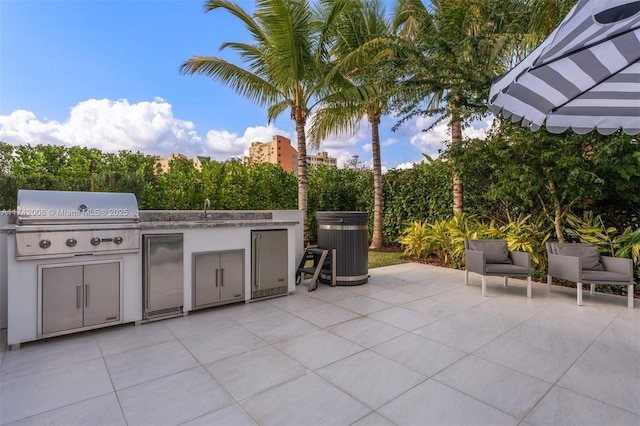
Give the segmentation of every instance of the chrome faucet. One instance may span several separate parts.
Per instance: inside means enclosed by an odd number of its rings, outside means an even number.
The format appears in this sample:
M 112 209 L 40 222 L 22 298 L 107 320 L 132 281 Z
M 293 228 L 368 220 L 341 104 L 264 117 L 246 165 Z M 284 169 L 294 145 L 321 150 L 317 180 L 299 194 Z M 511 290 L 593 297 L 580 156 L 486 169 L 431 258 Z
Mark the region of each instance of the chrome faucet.
M 204 212 L 204 218 L 206 219 L 208 217 L 207 212 L 207 208 L 210 208 L 210 201 L 207 197 L 204 201 L 204 208 L 203 206 Z

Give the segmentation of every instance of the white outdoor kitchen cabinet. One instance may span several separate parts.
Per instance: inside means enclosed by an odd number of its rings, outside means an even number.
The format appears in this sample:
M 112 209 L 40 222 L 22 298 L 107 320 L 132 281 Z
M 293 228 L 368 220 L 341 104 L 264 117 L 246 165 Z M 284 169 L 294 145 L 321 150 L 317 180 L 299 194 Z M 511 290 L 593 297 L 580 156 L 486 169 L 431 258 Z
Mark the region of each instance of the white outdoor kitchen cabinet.
M 95 263 L 48 265 L 39 267 L 39 273 L 38 336 L 43 337 L 57 335 L 110 324 L 119 322 L 121 317 L 121 261 L 116 261 Z
M 244 250 L 225 251 L 202 253 L 193 253 L 193 308 L 198 309 L 218 304 L 244 300 Z

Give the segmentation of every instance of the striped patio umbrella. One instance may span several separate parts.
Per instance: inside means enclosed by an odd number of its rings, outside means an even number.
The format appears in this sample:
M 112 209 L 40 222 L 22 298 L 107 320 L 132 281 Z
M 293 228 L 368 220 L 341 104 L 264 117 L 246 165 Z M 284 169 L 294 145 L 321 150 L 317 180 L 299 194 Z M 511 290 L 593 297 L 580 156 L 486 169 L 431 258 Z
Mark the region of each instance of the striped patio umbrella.
M 610 134 L 621 129 L 628 135 L 640 134 L 640 0 L 580 0 L 552 34 L 519 64 L 494 83 L 490 90 L 489 105 L 494 114 L 503 116 L 537 131 L 545 121 L 547 130 L 553 133 L 561 133 L 570 127 L 577 133 L 584 134 L 596 129 L 602 134 Z

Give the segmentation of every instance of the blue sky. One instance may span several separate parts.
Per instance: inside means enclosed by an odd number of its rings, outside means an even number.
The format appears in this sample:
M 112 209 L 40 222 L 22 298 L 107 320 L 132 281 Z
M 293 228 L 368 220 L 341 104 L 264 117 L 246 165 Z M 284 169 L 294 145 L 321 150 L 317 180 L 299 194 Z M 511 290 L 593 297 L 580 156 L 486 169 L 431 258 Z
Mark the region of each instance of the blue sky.
M 183 76 L 178 73 L 179 65 L 194 55 L 217 55 L 229 60 L 234 59 L 230 51 L 219 52 L 218 47 L 225 41 L 251 41 L 242 24 L 221 9 L 204 14 L 204 0 L 0 0 L 0 140 L 16 145 L 25 144 L 83 145 L 113 152 L 123 149 L 164 156 L 177 151 L 189 156 L 204 155 L 219 160 L 242 155 L 253 141 L 269 141 L 275 133 L 290 137 L 295 148 L 295 130 L 287 113 L 267 127 L 266 112 L 220 84 L 201 76 Z M 382 160 L 384 169 L 404 167 L 423 158 L 423 154 L 436 155 L 442 141 L 450 139 L 445 124 L 427 133 L 420 131 L 428 125 L 427 119 L 415 119 L 394 133 L 389 130 L 396 121 L 388 116 L 381 125 Z M 320 150 L 327 151 L 342 163 L 355 154 L 366 163 L 371 164 L 370 129 L 365 121 L 357 135 L 339 135 L 324 142 Z M 253 8 L 253 0 L 238 0 L 247 11 Z

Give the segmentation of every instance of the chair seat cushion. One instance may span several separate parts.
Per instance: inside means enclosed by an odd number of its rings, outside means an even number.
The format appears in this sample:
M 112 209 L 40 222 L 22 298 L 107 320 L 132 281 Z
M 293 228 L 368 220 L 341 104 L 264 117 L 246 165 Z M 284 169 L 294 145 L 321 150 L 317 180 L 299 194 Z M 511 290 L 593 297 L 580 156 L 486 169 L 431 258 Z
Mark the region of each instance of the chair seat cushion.
M 529 276 L 529 269 L 525 267 L 520 266 L 511 264 L 487 264 L 485 270 L 486 274 L 498 274 L 511 275 L 509 274 L 518 275 L 522 275 Z
M 485 252 L 485 260 L 487 264 L 508 264 L 512 263 L 509 254 L 507 243 L 505 240 L 468 240 L 468 245 L 470 250 Z
M 606 271 L 596 270 L 583 270 L 582 273 L 583 282 L 588 283 L 592 281 L 617 283 L 618 282 L 621 284 L 629 283 L 631 278 L 629 275 Z
M 584 244 L 557 244 L 557 254 L 567 256 L 580 257 L 582 260 L 582 269 L 585 270 L 604 271 L 604 268 L 600 262 L 600 256 L 598 248 L 596 246 Z

